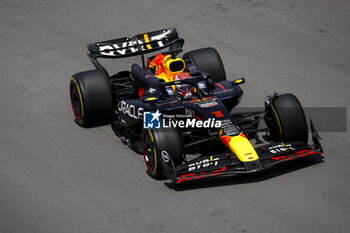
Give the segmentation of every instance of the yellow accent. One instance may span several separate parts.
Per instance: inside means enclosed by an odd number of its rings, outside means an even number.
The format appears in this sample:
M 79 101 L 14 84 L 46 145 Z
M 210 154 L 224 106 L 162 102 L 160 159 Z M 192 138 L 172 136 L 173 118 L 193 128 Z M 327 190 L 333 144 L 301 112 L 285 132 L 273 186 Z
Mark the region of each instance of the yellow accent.
M 163 60 L 162 62 L 163 63 L 158 66 L 156 66 L 156 70 L 157 68 L 158 72 L 156 72 L 156 77 L 162 79 L 166 82 L 170 82 L 175 80 L 175 76 L 180 73 L 182 73 L 185 68 L 185 64 L 183 60 L 179 58 L 172 59 L 171 55 L 166 55 Z M 175 61 L 180 61 L 183 63 L 183 67 L 180 71 L 172 72 L 170 70 L 170 64 Z M 155 66 L 151 64 L 150 67 L 154 67 Z M 158 71 L 163 71 L 161 72 Z
M 78 90 L 80 100 L 81 104 L 82 115 L 80 119 L 81 120 L 83 118 L 84 114 L 84 110 L 82 97 L 80 89 L 78 84 L 77 83 L 75 78 L 73 77 L 72 76 L 71 81 L 72 81 L 74 82 Z
M 213 156 L 210 156 L 210 164 L 212 164 L 213 158 Z
M 148 34 L 144 34 L 144 39 L 146 43 L 149 43 L 149 39 Z M 152 49 L 151 45 L 150 44 L 146 44 L 147 49 Z
M 272 104 L 271 106 L 272 108 L 277 120 L 279 126 L 280 132 L 281 136 L 282 134 L 282 130 L 280 121 L 276 111 L 274 107 L 273 106 Z
M 153 146 L 154 155 L 155 159 L 154 162 L 153 175 L 155 175 L 157 167 L 157 158 L 156 149 L 154 145 Z M 148 129 L 150 137 L 151 137 L 151 141 L 154 142 L 154 138 L 151 132 L 151 129 Z
M 171 55 L 166 55 L 158 54 L 151 62 L 148 67 L 155 69 L 155 76 L 158 78 L 162 79 L 166 82 L 170 82 L 175 80 L 175 76 L 178 74 L 183 72 L 185 68 L 185 64 L 183 60 L 179 58 L 177 58 L 173 59 Z M 170 64 L 173 62 L 178 62 L 180 61 L 181 62 L 183 66 L 181 70 L 174 72 L 170 71 Z
M 288 148 L 284 143 L 281 143 L 287 150 Z
M 163 72 L 163 73 L 160 74 L 155 77 L 162 79 L 166 82 L 170 82 L 173 81 L 172 78 L 172 76 L 169 76 Z
M 243 79 L 238 79 L 234 81 L 236 84 L 241 84 L 239 83 L 243 82 Z
M 148 129 L 150 137 L 151 137 L 151 141 L 154 142 L 154 138 L 151 132 L 151 129 Z
M 154 155 L 155 159 L 154 162 L 154 166 L 153 175 L 155 175 L 157 167 L 157 156 L 155 147 L 153 146 L 154 151 Z
M 163 61 L 163 66 L 166 71 L 166 73 L 169 72 L 173 74 L 173 75 L 176 74 L 181 73 L 185 68 L 185 64 L 183 60 L 179 58 L 172 59 L 171 55 L 167 55 L 167 57 L 166 55 Z M 174 72 L 173 73 L 170 69 L 170 64 L 174 62 L 181 62 L 183 65 L 182 69 Z
M 234 153 L 241 162 L 249 162 L 257 160 L 259 158 L 254 148 L 250 142 L 246 137 L 238 136 L 229 137 L 231 138 L 231 139 L 228 145 L 229 149 Z
M 151 100 L 155 100 L 157 98 L 153 97 L 149 97 L 145 99 L 150 101 Z

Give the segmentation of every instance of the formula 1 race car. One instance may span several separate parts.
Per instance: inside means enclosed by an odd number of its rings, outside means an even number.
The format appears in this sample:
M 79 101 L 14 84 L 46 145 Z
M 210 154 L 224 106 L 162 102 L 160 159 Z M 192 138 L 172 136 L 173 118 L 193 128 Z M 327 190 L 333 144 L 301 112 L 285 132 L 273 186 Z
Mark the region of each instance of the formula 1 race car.
M 312 144 L 308 144 L 308 127 L 302 106 L 294 94 L 273 94 L 266 97 L 264 110 L 249 112 L 231 112 L 235 106 L 239 104 L 243 92 L 240 86 L 246 81 L 242 78 L 231 81 L 227 80 L 223 64 L 218 52 L 213 48 L 204 48 L 187 52 L 181 58 L 177 55 L 182 52 L 184 40 L 179 37 L 175 27 L 137 35 L 131 38 L 127 37 L 95 43 L 88 45 L 88 56 L 97 69 L 73 74 L 70 83 L 70 93 L 71 103 L 76 123 L 82 127 L 101 121 L 111 122 L 112 128 L 122 141 L 136 151 L 143 153 L 148 173 L 152 178 L 166 177 L 177 183 L 192 180 L 229 174 L 251 173 L 263 170 L 284 162 L 313 155 L 322 155 L 322 148 L 319 142 L 320 138 L 311 121 L 310 125 Z M 120 58 L 141 55 L 143 65 L 133 64 L 130 71 L 123 71 L 110 75 L 97 59 L 102 58 Z M 170 50 L 160 53 L 154 53 L 145 60 L 145 55 L 166 48 Z M 250 140 L 255 140 L 258 146 L 254 148 Z M 260 121 L 264 123 L 264 127 L 259 126 Z M 260 138 L 263 132 L 264 144 Z

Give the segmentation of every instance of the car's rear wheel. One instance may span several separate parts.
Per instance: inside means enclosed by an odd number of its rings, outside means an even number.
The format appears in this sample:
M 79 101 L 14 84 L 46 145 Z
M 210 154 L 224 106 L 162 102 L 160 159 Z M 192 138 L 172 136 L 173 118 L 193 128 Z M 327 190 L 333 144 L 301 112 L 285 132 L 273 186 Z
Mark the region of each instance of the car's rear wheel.
M 162 159 L 166 159 L 169 157 L 164 157 L 164 155 L 169 156 L 173 162 L 174 166 L 182 164 L 183 158 L 183 145 L 180 133 L 177 129 L 145 129 L 143 132 L 143 148 L 144 158 L 147 168 L 147 172 L 151 177 L 156 178 L 163 178 L 163 172 Z
M 210 78 L 215 82 L 226 80 L 226 76 L 225 71 L 223 64 L 223 63 L 219 54 L 215 48 L 203 48 L 201 49 L 195 50 L 188 52 L 183 55 L 183 59 L 186 60 L 190 60 L 190 62 L 196 66 L 196 67 L 202 71 L 210 74 Z
M 298 99 L 292 94 L 289 93 L 276 96 L 272 99 L 271 105 L 266 105 L 266 114 L 265 119 L 267 126 L 271 129 L 269 132 L 271 141 L 279 141 L 286 142 L 301 141 L 307 144 L 308 138 L 308 132 L 307 123 L 303 109 Z
M 71 79 L 69 88 L 71 104 L 76 123 L 81 126 L 85 126 L 100 123 L 97 121 L 106 121 L 111 116 L 112 104 L 112 92 L 111 87 L 108 76 L 102 72 L 95 70 L 91 70 L 74 74 Z

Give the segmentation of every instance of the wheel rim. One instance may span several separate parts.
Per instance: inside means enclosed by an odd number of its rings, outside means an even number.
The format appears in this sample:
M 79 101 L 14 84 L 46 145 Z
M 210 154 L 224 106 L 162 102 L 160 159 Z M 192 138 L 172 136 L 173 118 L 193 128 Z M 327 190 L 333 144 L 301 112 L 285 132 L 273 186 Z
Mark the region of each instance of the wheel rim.
M 76 84 L 73 82 L 71 82 L 70 87 L 70 97 L 72 108 L 74 114 L 76 119 L 79 120 L 81 119 L 82 115 L 82 106 L 80 93 L 78 89 Z

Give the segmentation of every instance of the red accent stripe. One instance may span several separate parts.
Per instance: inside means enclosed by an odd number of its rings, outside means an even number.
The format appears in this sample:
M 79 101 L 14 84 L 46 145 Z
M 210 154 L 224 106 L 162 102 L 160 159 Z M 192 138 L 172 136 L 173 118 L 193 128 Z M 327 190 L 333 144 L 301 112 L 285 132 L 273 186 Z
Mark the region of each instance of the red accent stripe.
M 188 173 L 190 174 L 185 174 L 180 176 L 180 178 L 191 176 L 197 175 L 194 173 Z
M 298 157 L 303 157 L 309 155 L 317 154 L 321 154 L 321 152 L 318 152 L 312 151 L 308 153 L 303 154 L 297 153 L 294 154 L 300 154 L 298 155 L 296 156 Z M 306 151 L 310 151 L 310 150 L 304 150 Z
M 286 156 L 277 156 L 270 159 L 276 160 L 280 160 L 286 158 Z
M 139 87 L 139 93 L 138 93 L 140 98 L 142 99 L 143 91 L 144 93 L 144 88 Z
M 215 85 L 218 85 L 225 93 L 226 89 L 219 83 L 215 83 Z
M 300 151 L 296 151 L 295 154 L 299 154 L 311 151 L 309 150 L 302 150 Z
M 221 173 L 216 173 L 208 175 L 210 176 L 215 176 L 223 174 L 222 171 Z
M 184 181 L 198 179 L 206 177 L 204 174 L 203 176 L 199 176 L 186 178 L 178 180 L 177 183 L 180 183 Z
M 193 178 L 185 178 L 185 177 L 197 175 L 194 173 L 190 173 L 188 174 L 182 175 L 179 177 L 184 179 L 180 179 L 176 182 L 179 183 L 180 183 L 186 180 L 189 180 Z
M 220 169 L 218 169 L 211 172 L 215 173 L 213 172 L 219 172 L 224 171 L 228 168 L 226 167 L 227 166 L 223 167 Z
M 211 173 L 207 174 L 207 172 L 202 172 L 198 174 L 202 176 L 196 176 L 194 175 L 196 175 L 195 173 L 191 173 L 182 175 L 179 177 L 182 178 L 177 181 L 177 183 L 182 183 L 180 182 L 191 180 L 198 179 L 210 176 L 215 176 L 223 174 L 222 170 L 223 171 L 224 171 L 228 168 L 225 166 L 220 169 L 212 171 L 214 173 L 210 174 Z M 194 176 L 195 176 L 196 177 L 192 177 Z
M 321 152 L 309 152 L 308 155 L 319 154 L 321 154 Z

